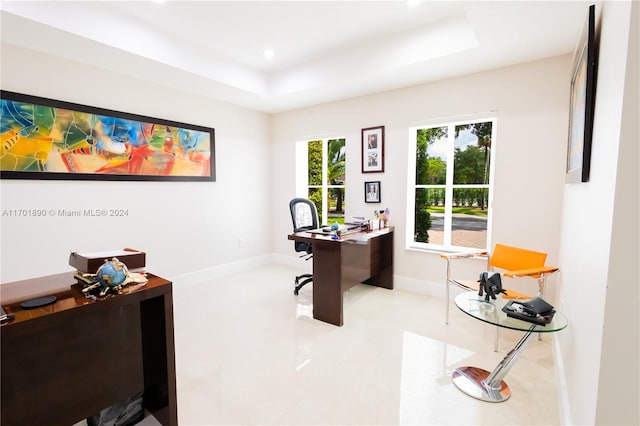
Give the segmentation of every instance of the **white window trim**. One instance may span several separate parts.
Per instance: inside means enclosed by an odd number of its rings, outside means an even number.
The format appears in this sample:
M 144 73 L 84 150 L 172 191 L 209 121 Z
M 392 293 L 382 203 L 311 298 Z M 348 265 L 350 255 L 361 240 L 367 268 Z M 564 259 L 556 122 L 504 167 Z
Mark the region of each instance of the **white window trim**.
M 405 249 L 415 251 L 439 253 L 468 252 L 478 251 L 482 249 L 451 245 L 450 234 L 445 234 L 444 245 L 418 242 L 414 241 L 415 217 L 415 187 L 428 187 L 432 185 L 415 185 L 416 162 L 417 130 L 426 128 L 439 127 L 445 127 L 489 121 L 493 121 L 492 130 L 491 160 L 489 172 L 488 199 L 487 235 L 486 250 L 491 246 L 493 207 L 493 194 L 495 185 L 494 174 L 496 160 L 497 142 L 497 124 L 498 118 L 496 112 L 487 113 L 428 122 L 410 127 L 408 139 L 407 186 L 407 199 Z M 453 185 L 453 161 L 447 161 L 447 180 L 445 187 L 453 189 L 459 185 Z M 446 191 L 445 205 L 452 207 L 453 191 Z M 448 158 L 453 159 L 455 148 L 453 142 L 448 148 Z M 445 229 L 451 229 L 451 215 L 445 215 Z M 466 188 L 479 187 L 486 187 L 487 185 L 482 184 L 478 185 L 460 185 Z
M 328 183 L 328 162 L 326 157 L 327 153 L 329 140 L 335 140 L 344 139 L 346 148 L 346 137 L 343 136 L 339 137 L 325 137 L 309 138 L 305 140 L 300 140 L 296 142 L 296 152 L 295 156 L 296 170 L 296 197 L 304 198 L 308 198 L 308 188 L 320 188 L 324 195 L 322 198 L 322 212 L 328 213 L 328 190 L 332 188 L 344 188 L 346 193 L 346 181 L 344 185 L 332 185 Z M 322 185 L 309 185 L 308 178 L 308 143 L 317 140 L 322 141 Z M 326 218 L 322 216 L 319 219 L 322 225 L 328 223 L 328 214 Z

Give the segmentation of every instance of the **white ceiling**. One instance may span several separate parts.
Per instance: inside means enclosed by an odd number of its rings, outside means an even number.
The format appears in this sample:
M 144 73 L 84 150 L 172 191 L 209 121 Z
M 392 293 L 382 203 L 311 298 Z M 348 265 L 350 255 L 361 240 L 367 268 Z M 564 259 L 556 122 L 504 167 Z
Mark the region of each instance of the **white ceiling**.
M 110 70 L 170 87 L 266 112 L 278 112 L 437 80 L 569 53 L 574 50 L 591 1 L 423 1 L 412 7 L 404 0 L 384 1 L 25 1 L 1 0 L 1 41 Z M 269 60 L 262 55 L 265 48 L 273 49 L 276 55 Z

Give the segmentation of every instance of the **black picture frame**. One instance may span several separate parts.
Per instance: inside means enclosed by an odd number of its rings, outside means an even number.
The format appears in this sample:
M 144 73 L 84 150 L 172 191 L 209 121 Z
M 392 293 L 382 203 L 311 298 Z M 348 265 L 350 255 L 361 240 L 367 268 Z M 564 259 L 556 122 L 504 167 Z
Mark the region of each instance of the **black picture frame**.
M 212 128 L 30 95 L 0 90 L 2 151 L 0 155 L 0 179 L 87 180 L 139 181 L 166 181 L 215 182 L 215 130 Z
M 364 188 L 364 193 L 365 203 L 381 203 L 381 181 L 370 181 L 365 183 Z
M 588 16 L 582 31 L 574 56 L 570 96 L 570 110 L 568 140 L 566 170 L 566 183 L 589 182 L 592 146 L 593 125 L 595 105 L 597 70 L 597 58 L 598 54 L 595 24 L 595 5 L 590 5 L 588 12 Z
M 373 173 L 384 172 L 384 146 L 385 142 L 384 137 L 384 126 L 375 126 L 377 127 L 363 128 L 361 131 L 361 155 L 362 173 Z

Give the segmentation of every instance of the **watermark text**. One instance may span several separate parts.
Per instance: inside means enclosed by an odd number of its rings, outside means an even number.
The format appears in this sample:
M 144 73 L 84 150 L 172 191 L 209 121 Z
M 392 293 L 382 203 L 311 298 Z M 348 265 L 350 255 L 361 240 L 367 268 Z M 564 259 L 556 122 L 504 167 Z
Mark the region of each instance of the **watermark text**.
M 129 209 L 103 209 L 85 208 L 81 209 L 51 208 L 15 208 L 11 209 L 1 209 L 1 217 L 5 218 L 6 217 L 129 217 Z

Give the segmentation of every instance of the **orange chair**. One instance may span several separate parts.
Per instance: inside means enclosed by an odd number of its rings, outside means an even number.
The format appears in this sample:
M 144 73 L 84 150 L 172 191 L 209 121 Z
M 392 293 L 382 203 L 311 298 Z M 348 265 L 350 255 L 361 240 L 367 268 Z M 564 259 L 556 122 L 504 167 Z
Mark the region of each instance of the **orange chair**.
M 479 283 L 475 280 L 461 280 L 451 277 L 451 268 L 453 260 L 473 258 L 487 258 L 487 271 L 501 272 L 505 277 L 514 278 L 526 278 L 538 280 L 538 296 L 543 298 L 546 281 L 548 276 L 557 272 L 559 268 L 552 266 L 545 266 L 547 254 L 545 253 L 500 244 L 496 244 L 491 255 L 486 251 L 465 253 L 441 254 L 441 257 L 447 260 L 446 295 L 446 306 L 445 323 L 448 324 L 449 318 L 450 296 L 450 285 L 454 285 L 460 288 L 468 290 L 479 290 Z M 501 297 L 512 299 L 531 299 L 531 296 L 509 289 L 505 288 L 506 294 Z M 496 337 L 496 351 L 498 341 Z

